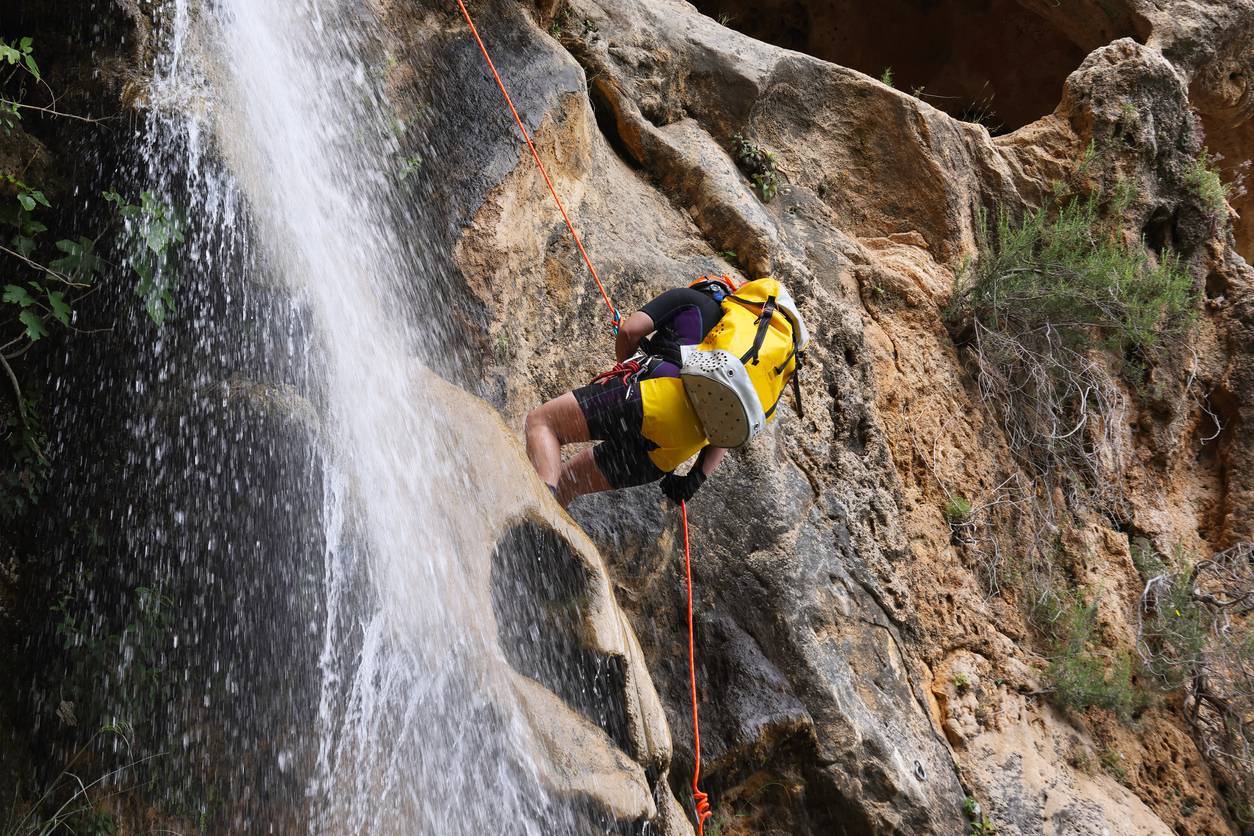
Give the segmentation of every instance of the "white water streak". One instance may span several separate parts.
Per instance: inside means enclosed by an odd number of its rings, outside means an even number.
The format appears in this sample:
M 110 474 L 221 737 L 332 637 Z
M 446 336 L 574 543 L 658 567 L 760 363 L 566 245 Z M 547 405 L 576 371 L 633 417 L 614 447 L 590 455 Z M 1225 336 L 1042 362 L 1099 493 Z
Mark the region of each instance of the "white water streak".
M 539 820 L 548 803 L 536 781 L 517 708 L 499 673 L 498 652 L 471 625 L 462 571 L 466 541 L 456 517 L 436 515 L 438 493 L 461 490 L 455 463 L 436 437 L 437 408 L 413 388 L 412 359 L 431 349 L 405 320 L 408 299 L 435 284 L 407 252 L 428 226 L 419 209 L 396 205 L 396 147 L 390 133 L 390 106 L 373 84 L 364 56 L 373 48 L 371 22 L 359 7 L 333 0 L 221 0 L 208 8 L 177 0 L 152 91 L 155 127 L 149 166 L 166 166 L 180 153 L 203 224 L 219 224 L 228 235 L 246 214 L 260 231 L 265 257 L 313 319 L 313 355 L 306 361 L 327 389 L 320 443 L 324 460 L 324 614 L 318 658 L 322 681 L 316 716 L 291 720 L 319 726 L 316 760 L 308 787 L 313 828 L 321 832 L 413 833 L 555 832 L 554 822 Z M 230 173 L 224 182 L 205 172 L 207 154 L 225 155 Z M 443 334 L 425 337 L 438 347 Z

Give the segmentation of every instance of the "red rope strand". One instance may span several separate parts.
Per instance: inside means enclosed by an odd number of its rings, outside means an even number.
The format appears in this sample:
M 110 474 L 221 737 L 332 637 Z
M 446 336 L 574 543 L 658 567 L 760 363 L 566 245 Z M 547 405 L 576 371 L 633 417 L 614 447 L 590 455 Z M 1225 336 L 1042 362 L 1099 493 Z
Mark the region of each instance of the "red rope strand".
M 707 794 L 699 788 L 701 756 L 695 664 L 695 638 L 693 612 L 693 593 L 688 519 L 686 509 L 686 502 L 680 502 L 683 531 L 684 552 L 687 583 L 688 605 L 687 615 L 688 621 L 689 659 L 693 733 L 694 739 L 694 772 L 692 781 L 693 799 L 696 812 L 698 836 L 703 836 L 705 822 L 712 814 Z
M 463 0 L 456 0 L 472 34 L 500 90 L 522 136 L 531 153 L 577 247 L 611 315 L 612 331 L 617 333 L 620 316 L 612 302 L 563 204 L 542 160 L 486 47 Z

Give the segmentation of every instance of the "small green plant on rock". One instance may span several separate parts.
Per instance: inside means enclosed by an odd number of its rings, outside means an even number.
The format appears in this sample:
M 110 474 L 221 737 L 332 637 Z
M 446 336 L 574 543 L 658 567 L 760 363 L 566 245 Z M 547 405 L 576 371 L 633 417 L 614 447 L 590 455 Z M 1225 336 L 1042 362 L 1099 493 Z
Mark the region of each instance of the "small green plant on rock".
M 881 75 L 879 81 L 889 87 L 894 87 L 894 79 L 893 70 L 891 66 L 885 68 Z
M 779 180 L 775 165 L 777 159 L 773 153 L 760 147 L 739 133 L 734 136 L 732 141 L 733 155 L 739 167 L 749 178 L 765 204 L 771 202 L 778 194 Z
M 560 40 L 569 27 L 572 20 L 572 13 L 569 7 L 564 7 L 554 18 L 548 29 L 549 34 L 555 39 Z
M 974 797 L 966 796 L 963 803 L 963 810 L 970 823 L 972 836 L 995 836 L 997 829 L 990 819 L 983 814 L 982 807 Z
M 979 95 L 957 113 L 956 118 L 962 121 L 983 126 L 991 134 L 996 134 L 1002 131 L 1004 125 L 999 121 L 994 107 L 995 91 L 991 90 L 986 82 Z
M 960 495 L 950 496 L 942 510 L 946 521 L 952 526 L 962 526 L 970 522 L 973 510 L 973 506 L 970 500 Z
M 1127 776 L 1127 771 L 1124 765 L 1124 759 L 1122 754 L 1115 750 L 1109 747 L 1103 747 L 1099 755 L 1099 761 L 1104 771 L 1116 780 L 1121 782 L 1125 780 Z
M 1204 149 L 1186 172 L 1186 184 L 1194 192 L 1213 219 L 1219 224 L 1227 218 L 1230 189 L 1223 181 L 1219 172 L 1214 166 L 1208 151 Z
M 424 161 L 421 155 L 414 153 L 402 157 L 401 162 L 400 180 L 404 181 L 421 171 Z
M 964 672 L 958 671 L 952 675 L 951 680 L 954 686 L 956 692 L 960 695 L 967 693 L 971 688 L 971 682 L 969 678 Z

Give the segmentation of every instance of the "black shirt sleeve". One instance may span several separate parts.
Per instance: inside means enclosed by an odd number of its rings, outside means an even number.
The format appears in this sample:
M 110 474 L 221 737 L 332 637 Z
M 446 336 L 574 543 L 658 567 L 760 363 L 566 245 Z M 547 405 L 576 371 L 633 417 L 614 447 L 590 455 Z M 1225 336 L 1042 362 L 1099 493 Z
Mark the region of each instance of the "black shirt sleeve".
M 722 306 L 705 293 L 689 288 L 675 288 L 661 294 L 639 309 L 653 320 L 655 329 L 663 338 L 674 341 L 681 345 L 693 345 L 701 342 L 722 316 Z

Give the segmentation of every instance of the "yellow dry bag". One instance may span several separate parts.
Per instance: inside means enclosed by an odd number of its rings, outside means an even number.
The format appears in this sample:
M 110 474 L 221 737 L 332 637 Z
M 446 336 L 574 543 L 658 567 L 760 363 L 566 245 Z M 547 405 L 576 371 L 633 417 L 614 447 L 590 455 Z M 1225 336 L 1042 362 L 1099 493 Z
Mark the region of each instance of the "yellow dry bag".
M 711 444 L 721 447 L 739 447 L 757 436 L 772 419 L 790 378 L 796 387 L 795 374 L 809 335 L 791 295 L 776 279 L 766 278 L 746 283 L 722 301 L 723 317 L 699 345 L 682 347 L 681 377 L 687 394 Z M 797 407 L 801 408 L 798 390 Z

